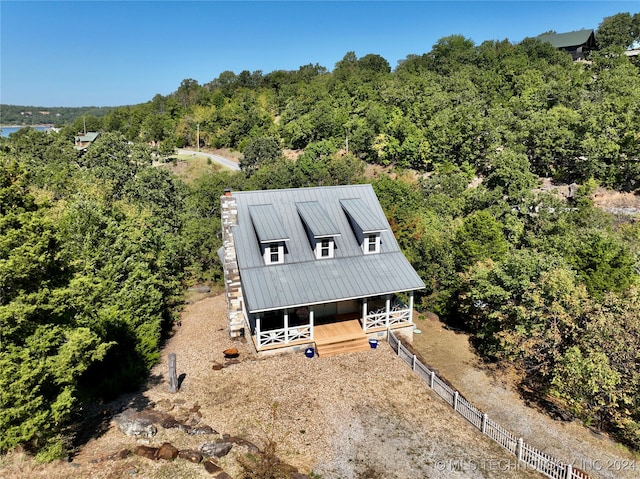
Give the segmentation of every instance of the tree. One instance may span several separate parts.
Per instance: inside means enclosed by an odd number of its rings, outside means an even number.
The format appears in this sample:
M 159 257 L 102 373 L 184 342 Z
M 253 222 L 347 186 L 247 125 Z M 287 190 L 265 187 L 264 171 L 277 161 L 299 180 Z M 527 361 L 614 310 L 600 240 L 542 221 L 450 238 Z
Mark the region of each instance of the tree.
M 596 32 L 596 40 L 600 49 L 604 49 L 614 47 L 630 48 L 634 43 L 640 41 L 640 14 L 636 13 L 633 17 L 627 12 L 625 13 L 619 13 L 609 17 L 604 18 L 602 22 L 600 23 Z
M 282 152 L 278 143 L 274 138 L 270 137 L 261 136 L 250 139 L 245 147 L 242 158 L 240 161 L 240 167 L 246 174 L 250 175 L 264 164 L 275 160 L 282 156 Z

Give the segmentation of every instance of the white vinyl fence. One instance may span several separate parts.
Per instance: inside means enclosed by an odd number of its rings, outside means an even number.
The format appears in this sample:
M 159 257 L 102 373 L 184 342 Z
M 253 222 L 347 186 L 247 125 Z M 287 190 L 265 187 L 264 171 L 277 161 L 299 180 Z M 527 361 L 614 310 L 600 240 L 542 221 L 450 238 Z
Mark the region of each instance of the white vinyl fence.
M 518 438 L 494 422 L 485 414 L 476 408 L 443 381 L 431 370 L 417 359 L 389 329 L 388 331 L 388 341 L 391 347 L 403 361 L 411 367 L 413 371 L 421 377 L 427 385 L 453 408 L 457 412 L 484 434 L 506 449 L 530 467 L 553 479 L 590 479 L 587 474 L 573 468 L 571 464 L 564 464 L 550 456 L 526 444 L 522 438 Z

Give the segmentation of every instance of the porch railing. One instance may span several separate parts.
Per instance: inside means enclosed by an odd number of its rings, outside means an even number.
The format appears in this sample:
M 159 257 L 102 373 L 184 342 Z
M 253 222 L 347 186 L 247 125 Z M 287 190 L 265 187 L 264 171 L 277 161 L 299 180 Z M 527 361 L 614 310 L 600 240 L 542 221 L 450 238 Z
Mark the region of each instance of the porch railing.
M 311 325 L 296 326 L 271 330 L 261 331 L 259 323 L 257 323 L 255 333 L 258 350 L 259 349 L 266 346 L 277 345 L 285 345 L 291 342 L 298 341 L 311 341 L 313 338 Z
M 401 324 L 411 324 L 411 309 L 400 300 L 395 300 L 388 312 L 386 306 L 369 312 L 367 314 L 363 319 L 363 327 L 364 331 L 375 328 L 387 328 Z

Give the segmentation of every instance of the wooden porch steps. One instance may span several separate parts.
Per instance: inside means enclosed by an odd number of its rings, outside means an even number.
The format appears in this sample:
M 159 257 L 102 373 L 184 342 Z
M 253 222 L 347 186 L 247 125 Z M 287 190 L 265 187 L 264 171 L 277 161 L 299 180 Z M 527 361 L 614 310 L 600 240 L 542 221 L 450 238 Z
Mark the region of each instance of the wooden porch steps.
M 319 325 L 314 328 L 314 339 L 318 356 L 325 357 L 344 353 L 362 351 L 370 349 L 368 338 L 362 329 L 358 320 L 349 320 L 323 325 Z

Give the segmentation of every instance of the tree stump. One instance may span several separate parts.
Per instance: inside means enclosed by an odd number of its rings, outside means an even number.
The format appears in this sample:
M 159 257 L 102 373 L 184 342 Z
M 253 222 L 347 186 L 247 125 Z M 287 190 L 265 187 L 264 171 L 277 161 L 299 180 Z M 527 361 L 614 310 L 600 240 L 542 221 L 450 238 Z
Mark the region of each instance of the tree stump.
M 179 385 L 176 367 L 176 353 L 169 353 L 169 392 L 174 393 L 178 392 Z

